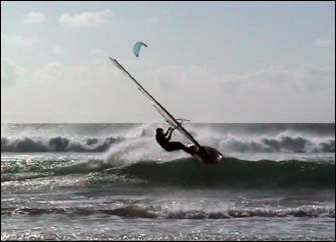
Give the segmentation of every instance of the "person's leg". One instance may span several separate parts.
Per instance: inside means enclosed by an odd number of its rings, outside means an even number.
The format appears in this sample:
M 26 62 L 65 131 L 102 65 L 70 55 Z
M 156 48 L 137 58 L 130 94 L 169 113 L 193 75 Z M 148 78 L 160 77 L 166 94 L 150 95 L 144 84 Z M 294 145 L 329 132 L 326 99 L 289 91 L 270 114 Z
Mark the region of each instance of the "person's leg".
M 177 142 L 170 142 L 169 145 L 168 145 L 165 147 L 167 151 L 172 151 L 181 150 L 185 151 L 185 152 L 190 154 L 191 153 L 190 149 L 182 144 L 183 143 Z

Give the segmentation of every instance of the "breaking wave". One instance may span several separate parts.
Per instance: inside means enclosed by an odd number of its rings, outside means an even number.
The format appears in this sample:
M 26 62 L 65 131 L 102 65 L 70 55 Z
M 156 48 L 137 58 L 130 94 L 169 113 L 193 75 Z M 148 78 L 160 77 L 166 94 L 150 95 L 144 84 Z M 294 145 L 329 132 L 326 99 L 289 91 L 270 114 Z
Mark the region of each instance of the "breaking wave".
M 81 140 L 74 140 L 70 138 L 63 137 L 45 138 L 31 138 L 28 137 L 24 138 L 1 138 L 1 152 L 65 152 L 105 152 L 114 144 L 119 142 L 123 139 L 119 137 L 109 137 L 104 139 L 98 138 L 88 138 Z
M 264 137 L 248 138 L 233 136 L 230 135 L 225 137 L 219 138 L 216 139 L 216 143 L 225 150 L 237 152 L 280 152 L 303 153 L 335 153 L 335 137 L 305 137 L 301 135 L 291 135 L 284 133 L 278 135 L 274 137 Z
M 212 137 L 206 142 L 224 152 L 238 152 L 242 153 L 253 152 L 265 152 L 272 153 L 276 152 L 295 153 L 335 153 L 335 137 L 306 137 L 299 135 L 280 134 L 273 137 L 260 136 L 258 137 L 243 137 L 230 135 L 226 135 L 219 137 Z M 120 136 L 116 137 L 96 138 L 95 137 L 85 138 L 78 140 L 71 138 L 58 136 L 53 138 L 29 137 L 20 138 L 4 137 L 1 138 L 1 152 L 107 152 L 114 144 L 126 141 L 130 138 Z M 137 137 L 138 139 L 142 139 L 144 137 Z
M 20 215 L 39 216 L 47 214 L 74 214 L 78 216 L 87 216 L 99 214 L 103 214 L 111 216 L 116 216 L 128 218 L 142 218 L 153 219 L 157 218 L 174 219 L 188 219 L 192 220 L 203 219 L 232 219 L 237 218 L 260 217 L 274 218 L 275 217 L 282 218 L 286 217 L 313 218 L 319 218 L 324 217 L 335 218 L 335 207 L 329 206 L 305 206 L 294 208 L 232 208 L 215 211 L 197 210 L 178 210 L 163 208 L 160 206 L 149 206 L 147 207 L 143 206 L 134 205 L 111 209 L 99 209 L 80 207 L 76 208 L 8 208 L 1 211 L 2 214 L 11 215 Z

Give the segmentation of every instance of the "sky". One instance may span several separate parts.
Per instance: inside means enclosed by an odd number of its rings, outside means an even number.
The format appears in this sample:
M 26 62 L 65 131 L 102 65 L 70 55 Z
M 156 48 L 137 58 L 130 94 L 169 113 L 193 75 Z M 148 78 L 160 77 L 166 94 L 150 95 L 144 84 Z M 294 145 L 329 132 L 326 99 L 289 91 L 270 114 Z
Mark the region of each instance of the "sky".
M 131 81 L 109 61 L 108 57 L 116 58 L 151 94 L 177 118 L 183 118 L 199 123 L 335 123 L 335 1 L 279 2 L 159 2 L 77 1 L 31 2 L 1 1 L 1 123 L 143 123 L 162 122 L 162 118 Z M 139 57 L 134 56 L 133 47 L 138 40 L 146 43 L 149 48 L 142 48 Z

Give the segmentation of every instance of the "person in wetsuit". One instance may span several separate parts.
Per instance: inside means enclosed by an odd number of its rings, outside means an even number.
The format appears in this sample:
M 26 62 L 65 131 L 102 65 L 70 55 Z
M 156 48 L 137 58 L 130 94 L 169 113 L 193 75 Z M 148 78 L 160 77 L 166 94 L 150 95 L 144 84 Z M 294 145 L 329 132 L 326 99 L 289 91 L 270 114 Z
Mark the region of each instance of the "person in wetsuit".
M 170 141 L 172 135 L 174 130 L 176 130 L 170 127 L 169 127 L 165 134 L 162 128 L 157 128 L 156 131 L 156 139 L 162 148 L 169 152 L 173 151 L 182 150 L 192 155 L 193 153 L 194 155 L 194 149 L 186 146 L 179 142 L 173 141 L 175 142 Z
M 170 141 L 173 132 L 176 128 L 174 129 L 170 127 L 164 134 L 164 132 L 162 128 L 158 128 L 156 131 L 156 139 L 162 148 L 169 152 L 173 151 L 182 150 L 191 155 L 200 157 L 203 163 L 210 164 L 214 164 L 218 162 L 212 158 L 210 153 L 209 155 L 204 146 L 197 146 L 193 144 L 188 146 L 186 146 L 179 142 L 174 142 Z

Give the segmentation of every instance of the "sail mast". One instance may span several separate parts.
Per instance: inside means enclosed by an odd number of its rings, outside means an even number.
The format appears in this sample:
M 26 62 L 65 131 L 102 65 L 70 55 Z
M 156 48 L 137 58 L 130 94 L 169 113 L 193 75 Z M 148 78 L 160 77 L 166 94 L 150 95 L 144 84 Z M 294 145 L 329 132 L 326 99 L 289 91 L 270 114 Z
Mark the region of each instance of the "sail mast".
M 196 146 L 201 147 L 201 146 L 189 132 L 174 118 L 172 114 L 171 114 L 154 98 L 138 81 L 121 65 L 116 59 L 110 58 L 109 58 L 113 63 L 113 64 L 121 70 L 131 79 L 138 85 L 140 91 L 156 104 L 158 106 L 156 108 L 163 117 L 162 113 L 158 109 L 158 107 L 170 118 L 170 120 L 171 118 L 181 133 L 183 134 L 195 144 Z M 169 122 L 167 119 L 166 121 L 169 123 Z

